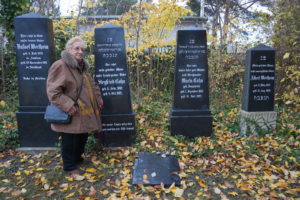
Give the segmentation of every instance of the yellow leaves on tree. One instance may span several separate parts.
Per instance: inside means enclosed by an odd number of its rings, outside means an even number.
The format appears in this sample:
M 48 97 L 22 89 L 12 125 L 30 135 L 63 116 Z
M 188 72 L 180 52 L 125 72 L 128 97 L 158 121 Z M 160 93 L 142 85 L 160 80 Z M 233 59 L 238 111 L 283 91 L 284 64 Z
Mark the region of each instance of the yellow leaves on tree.
M 159 47 L 169 45 L 174 43 L 174 41 L 168 42 L 167 43 L 166 39 L 171 33 L 176 25 L 182 17 L 186 16 L 190 11 L 181 6 L 177 5 L 175 0 L 159 0 L 157 4 L 152 4 L 145 2 L 141 2 L 141 10 L 139 7 L 139 3 L 135 4 L 130 10 L 130 11 L 124 14 L 120 19 L 121 23 L 127 31 L 126 38 L 132 40 L 136 40 L 138 31 L 140 35 L 139 46 L 141 49 L 155 47 Z

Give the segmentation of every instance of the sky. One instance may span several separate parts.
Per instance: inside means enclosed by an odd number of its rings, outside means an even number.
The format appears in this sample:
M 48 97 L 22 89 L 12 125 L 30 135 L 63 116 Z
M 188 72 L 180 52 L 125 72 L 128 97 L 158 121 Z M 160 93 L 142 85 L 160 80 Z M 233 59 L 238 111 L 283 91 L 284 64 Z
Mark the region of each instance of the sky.
M 71 16 L 71 11 L 74 11 L 75 15 L 78 9 L 79 1 L 80 0 L 60 0 L 60 6 L 61 16 Z M 260 32 L 259 30 L 255 31 L 248 30 L 251 34 L 248 39 L 255 40 L 260 40 L 261 38 L 257 38 L 257 36 L 262 36 L 262 35 L 258 33 Z M 259 4 L 254 4 L 251 8 L 251 10 L 257 10 L 267 12 L 269 11 L 265 9 L 265 8 L 258 5 Z M 185 1 L 183 0 L 178 0 L 179 4 L 183 5 L 182 1 Z M 249 0 L 242 0 L 243 3 L 249 2 Z M 154 0 L 154 2 L 157 1 L 159 0 Z M 265 38 L 264 35 L 262 38 Z M 247 24 L 244 25 L 247 26 Z
M 69 16 L 71 15 L 71 11 L 73 11 L 77 10 L 78 6 L 78 0 L 60 0 L 60 11 L 62 16 Z
M 60 6 L 61 16 L 69 16 L 71 15 L 71 11 L 76 11 L 78 8 L 79 1 L 77 0 L 60 0 Z M 180 5 L 184 4 L 181 2 L 184 0 L 178 0 L 178 1 Z M 155 3 L 158 0 L 154 0 Z

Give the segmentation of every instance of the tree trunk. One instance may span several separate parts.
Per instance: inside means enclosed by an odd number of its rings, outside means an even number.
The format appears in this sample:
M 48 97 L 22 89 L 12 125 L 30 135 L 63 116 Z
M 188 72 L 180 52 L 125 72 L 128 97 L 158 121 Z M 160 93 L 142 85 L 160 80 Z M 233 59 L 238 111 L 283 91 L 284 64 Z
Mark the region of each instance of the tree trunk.
M 137 58 L 137 68 L 136 72 L 137 80 L 137 101 L 139 105 L 140 103 L 140 99 L 141 95 L 140 94 L 141 90 L 140 85 L 140 67 L 139 50 L 139 39 L 140 33 L 141 17 L 142 1 L 143 0 L 140 0 L 139 5 L 139 12 L 137 28 L 136 46 Z
M 78 14 L 76 20 L 76 34 L 79 34 L 79 20 L 81 13 L 82 6 L 83 2 L 83 0 L 81 0 L 79 1 Z
M 5 84 L 5 74 L 4 59 L 4 48 L 3 35 L 2 33 L 4 32 L 1 32 L 0 38 L 1 52 L 0 51 L 1 55 L 1 66 L 2 82 L 2 94 L 5 94 L 6 87 Z
M 230 0 L 226 0 L 225 7 L 224 21 L 223 30 L 223 34 L 221 39 L 222 47 L 222 48 L 226 48 L 224 47 L 227 46 L 227 38 L 229 27 L 228 29 L 229 23 L 229 12 L 231 7 L 231 3 Z

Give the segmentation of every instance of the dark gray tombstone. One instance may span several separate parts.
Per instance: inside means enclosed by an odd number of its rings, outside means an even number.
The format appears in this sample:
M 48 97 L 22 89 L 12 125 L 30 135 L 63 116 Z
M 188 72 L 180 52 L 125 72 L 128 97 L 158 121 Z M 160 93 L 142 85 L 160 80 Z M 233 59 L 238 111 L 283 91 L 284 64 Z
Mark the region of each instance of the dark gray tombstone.
M 122 27 L 111 25 L 105 25 L 95 29 L 95 80 L 100 86 L 104 103 L 104 108 L 101 114 L 102 122 L 102 128 L 104 135 L 104 146 L 130 146 L 134 140 L 135 132 L 135 115 L 132 111 L 127 65 L 124 35 L 124 30 Z
M 171 134 L 181 134 L 189 137 L 206 136 L 210 136 L 212 133 L 212 116 L 209 107 L 208 74 L 207 49 L 206 30 L 196 29 L 182 30 L 178 30 L 177 35 L 176 64 L 175 81 L 174 98 L 173 107 L 171 113 Z
M 160 153 L 159 154 L 146 152 L 141 152 L 135 160 L 132 184 L 136 185 L 140 184 L 147 185 L 160 185 L 162 182 L 166 186 L 171 186 L 174 182 L 176 186 L 180 186 L 180 179 L 179 175 L 180 171 L 178 160 L 173 155 L 167 155 Z
M 50 125 L 44 120 L 44 114 L 48 101 L 46 90 L 46 81 L 49 67 L 50 67 L 54 59 L 54 46 L 52 20 L 35 13 L 28 13 L 14 18 L 16 45 L 16 50 L 19 91 L 19 112 L 17 112 L 18 130 L 20 141 L 20 147 L 54 147 L 57 142 L 57 134 L 50 129 Z
M 251 132 L 256 133 L 257 131 L 255 125 L 263 129 L 271 128 L 275 128 L 276 124 L 276 112 L 274 112 L 274 97 L 275 75 L 275 50 L 272 48 L 262 44 L 261 44 L 250 49 L 246 53 L 246 67 L 244 75 L 244 87 L 242 99 L 241 123 L 240 127 L 243 134 L 245 134 L 248 126 L 251 128 Z

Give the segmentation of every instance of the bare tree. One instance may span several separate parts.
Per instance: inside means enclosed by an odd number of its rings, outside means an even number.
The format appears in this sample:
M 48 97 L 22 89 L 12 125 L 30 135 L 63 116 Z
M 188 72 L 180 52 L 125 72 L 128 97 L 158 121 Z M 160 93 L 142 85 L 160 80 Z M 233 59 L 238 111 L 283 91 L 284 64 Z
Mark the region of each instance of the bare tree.
M 83 0 L 79 0 L 78 10 L 78 14 L 76 20 L 76 34 L 80 33 L 79 32 L 79 19 L 80 17 L 83 4 Z
M 60 15 L 60 9 L 59 4 L 60 6 L 60 0 L 32 0 L 32 5 L 34 8 L 36 10 L 34 11 L 43 15 L 57 17 L 61 16 Z

